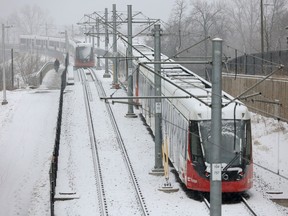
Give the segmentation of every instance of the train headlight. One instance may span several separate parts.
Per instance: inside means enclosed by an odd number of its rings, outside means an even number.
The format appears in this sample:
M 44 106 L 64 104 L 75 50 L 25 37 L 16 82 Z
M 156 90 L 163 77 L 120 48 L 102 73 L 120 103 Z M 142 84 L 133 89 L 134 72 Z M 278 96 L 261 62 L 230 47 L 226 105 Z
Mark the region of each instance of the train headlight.
M 223 173 L 222 176 L 223 180 L 227 181 L 229 179 L 229 175 L 227 173 Z
M 206 171 L 205 170 L 204 174 L 206 178 L 209 178 L 210 177 L 210 173 Z
M 243 178 L 244 174 L 245 173 L 241 171 L 241 172 L 238 173 L 237 180 L 241 180 Z

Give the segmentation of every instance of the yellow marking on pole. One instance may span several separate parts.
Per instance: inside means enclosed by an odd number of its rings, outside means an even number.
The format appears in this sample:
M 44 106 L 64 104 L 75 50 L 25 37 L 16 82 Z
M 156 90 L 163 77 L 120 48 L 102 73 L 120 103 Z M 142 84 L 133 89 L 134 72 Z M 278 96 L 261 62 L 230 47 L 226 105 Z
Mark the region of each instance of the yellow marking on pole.
M 168 143 L 167 138 L 166 136 L 162 145 L 162 151 L 163 157 L 162 155 L 163 160 L 164 174 L 166 180 L 170 179 L 169 178 L 169 171 L 168 156 Z

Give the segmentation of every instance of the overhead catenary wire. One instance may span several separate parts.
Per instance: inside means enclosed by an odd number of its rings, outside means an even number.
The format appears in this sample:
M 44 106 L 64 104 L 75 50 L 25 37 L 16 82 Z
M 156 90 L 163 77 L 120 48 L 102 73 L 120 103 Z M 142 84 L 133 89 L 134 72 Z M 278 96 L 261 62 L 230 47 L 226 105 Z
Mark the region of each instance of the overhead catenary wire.
M 286 180 L 288 180 L 288 177 L 285 176 L 277 173 L 277 172 L 274 171 L 255 162 L 253 161 L 255 160 L 251 160 L 248 158 L 242 157 L 242 159 L 250 163 L 255 165 L 256 166 L 265 170 L 282 178 Z M 199 138 L 201 137 L 197 134 L 193 133 L 185 128 L 182 127 L 162 117 L 162 120 L 168 124 L 169 124 L 179 129 L 184 131 L 186 134 L 188 133 L 192 135 L 197 136 Z M 235 153 L 231 151 L 230 151 L 225 148 L 221 146 L 217 145 L 221 150 L 227 153 Z M 216 145 L 217 144 L 210 142 L 212 141 L 204 140 L 207 141 L 212 145 Z M 142 109 L 145 110 L 143 107 L 142 105 Z M 151 114 L 152 116 L 153 118 L 153 114 Z M 146 111 L 148 111 L 147 109 Z
M 245 92 L 240 95 L 242 96 L 243 95 L 250 90 L 252 89 L 248 89 L 248 91 L 245 91 Z M 270 63 L 272 63 L 269 61 L 265 61 Z M 254 86 L 250 87 L 252 88 L 256 87 Z M 231 103 L 235 100 L 233 100 L 229 103 Z M 275 63 L 272 62 L 274 65 Z M 262 83 L 264 81 L 263 79 Z M 136 70 L 133 72 L 134 73 Z M 228 105 L 227 103 L 226 106 Z M 238 97 L 240 97 L 239 95 Z M 120 35 L 120 37 L 121 37 L 121 36 Z M 124 39 L 124 41 L 125 41 L 125 40 Z M 127 42 L 127 41 L 126 40 L 126 42 Z M 137 49 L 136 48 L 136 50 L 137 50 Z M 145 56 L 145 55 L 144 54 L 144 56 Z M 255 56 L 254 55 L 254 57 L 255 57 Z M 277 65 L 278 65 L 278 64 L 277 63 Z M 259 84 L 260 84 L 260 83 L 259 82 Z
M 288 177 L 287 177 L 283 175 L 279 174 L 276 172 L 261 165 L 257 163 L 252 160 L 252 161 L 248 158 L 243 157 L 241 156 L 243 160 L 244 160 L 255 165 L 256 166 L 265 170 L 282 178 L 288 180 Z M 163 117 L 162 116 L 162 121 L 166 122 L 166 123 L 171 125 L 179 129 L 184 131 L 187 134 L 192 134 L 197 137 L 200 138 L 198 134 L 193 133 L 185 128 L 174 123 L 168 120 Z M 228 150 L 221 146 L 217 145 L 222 151 L 229 153 L 233 153 L 233 152 Z M 150 113 L 151 114 L 149 114 L 152 118 L 154 114 L 149 112 L 151 111 L 146 109 L 142 106 L 141 106 L 143 110 Z M 217 144 L 210 142 L 212 141 L 204 140 L 207 141 L 212 145 L 216 145 Z M 249 106 L 246 107 L 250 108 Z M 134 73 L 136 71 L 135 69 Z
M 184 49 L 170 57 L 168 57 L 168 58 L 164 60 L 164 62 L 176 57 L 178 55 L 194 47 L 207 40 L 210 39 L 210 36 L 209 36 L 205 38 L 190 46 Z
M 224 105 L 224 107 L 227 106 L 233 102 L 238 99 L 242 96 L 246 94 L 246 93 L 250 91 L 263 82 L 275 73 L 282 69 L 283 67 L 283 65 L 280 65 L 279 67 L 269 74 L 263 78 L 263 79 L 256 83 L 252 86 L 243 92 L 228 103 Z

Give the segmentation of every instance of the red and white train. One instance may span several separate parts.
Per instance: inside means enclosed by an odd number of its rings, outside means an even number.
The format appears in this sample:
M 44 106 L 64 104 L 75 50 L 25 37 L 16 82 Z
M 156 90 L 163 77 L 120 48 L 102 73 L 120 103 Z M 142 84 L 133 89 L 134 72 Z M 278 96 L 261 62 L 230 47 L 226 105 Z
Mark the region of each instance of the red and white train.
M 64 38 L 54 37 L 41 36 L 33 35 L 20 35 L 20 47 L 24 49 L 36 49 L 40 51 L 43 50 L 48 50 L 51 52 L 45 52 L 45 54 L 49 54 L 55 57 L 56 53 L 61 54 L 56 57 L 63 57 L 62 54 L 67 52 L 66 47 L 66 42 Z M 95 61 L 94 52 L 93 48 L 91 44 L 87 43 L 76 42 L 72 40 L 69 40 L 69 53 L 74 56 L 74 68 L 80 68 L 95 67 Z
M 169 146 L 169 158 L 178 173 L 181 180 L 188 189 L 205 192 L 210 192 L 210 178 L 211 164 L 210 159 L 212 142 L 211 141 L 211 106 L 207 106 L 206 104 L 211 104 L 211 84 L 194 73 L 175 62 L 175 64 L 162 64 L 161 75 L 205 102 L 204 103 L 194 98 L 186 99 L 172 98 L 162 99 L 162 128 L 163 140 L 167 141 Z M 253 170 L 252 147 L 250 113 L 244 104 L 237 100 L 227 106 L 223 106 L 234 98 L 223 91 L 222 96 L 222 133 L 220 151 L 221 149 L 222 179 L 222 193 L 243 192 L 251 188 L 253 183 Z M 141 96 L 153 96 L 155 87 L 154 82 L 154 73 L 140 66 L 140 70 L 134 74 L 134 94 Z M 154 100 L 148 99 L 140 99 L 143 115 L 154 133 L 154 127 L 155 105 Z M 167 81 L 162 78 L 162 96 L 187 96 L 187 94 Z M 149 47 L 142 45 L 136 45 L 135 47 L 153 61 L 154 59 L 154 51 Z M 139 57 L 137 63 L 148 59 Z M 135 50 L 134 56 L 140 56 Z M 168 58 L 166 56 L 162 56 L 163 60 Z M 150 64 L 151 69 L 154 70 Z
M 95 67 L 95 60 L 93 48 L 91 44 L 85 43 L 77 43 L 76 46 L 75 50 L 74 63 L 74 68 L 84 68 Z

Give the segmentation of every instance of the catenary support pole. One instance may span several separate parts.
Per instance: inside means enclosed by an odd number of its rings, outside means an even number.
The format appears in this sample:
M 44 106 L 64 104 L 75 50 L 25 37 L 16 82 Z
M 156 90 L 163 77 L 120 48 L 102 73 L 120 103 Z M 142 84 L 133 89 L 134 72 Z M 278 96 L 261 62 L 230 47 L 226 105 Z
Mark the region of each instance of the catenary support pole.
M 118 70 L 117 49 L 117 28 L 116 23 L 117 19 L 116 10 L 116 4 L 113 4 L 113 57 L 114 55 L 113 64 L 113 70 L 114 68 L 113 75 L 113 88 L 118 89 L 119 89 L 118 78 Z
M 264 69 L 263 65 L 264 63 L 263 59 L 264 55 L 264 23 L 263 19 L 264 21 L 263 5 L 263 0 L 260 0 L 260 19 L 261 27 L 260 25 L 261 29 L 261 59 L 262 57 L 261 66 L 261 70 L 262 74 L 264 73 Z
M 12 90 L 14 90 L 14 50 L 12 47 L 11 52 L 11 82 Z
M 132 56 L 133 56 L 132 49 L 132 5 L 127 5 L 128 13 L 128 32 L 127 30 L 128 36 L 128 46 L 127 50 L 128 72 L 128 96 L 133 96 L 133 73 Z M 128 102 L 128 112 L 126 115 L 126 117 L 134 118 L 137 117 L 134 112 L 133 105 L 133 99 L 129 99 Z
M 264 51 L 264 28 L 263 13 L 263 0 L 260 0 L 260 18 L 261 34 L 261 52 L 263 55 Z
M 2 24 L 2 44 L 3 54 L 2 52 L 3 58 L 3 64 L 2 62 L 3 70 L 2 69 L 3 77 L 3 96 L 2 105 L 8 104 L 8 102 L 6 98 L 6 79 L 5 74 L 6 76 L 5 71 L 5 26 L 6 25 Z
M 94 52 L 95 46 L 95 40 L 94 36 L 95 32 L 95 27 L 93 24 L 92 29 L 92 36 L 93 34 L 92 39 L 92 46 Z
M 162 160 L 162 103 L 161 98 L 156 98 L 155 101 L 155 154 L 155 163 L 154 168 L 152 171 L 152 173 L 164 174 L 164 172 Z M 154 27 L 153 31 L 154 35 L 154 61 L 156 62 L 160 62 L 161 60 L 161 33 L 160 24 L 155 24 Z M 155 92 L 155 96 L 160 96 L 162 95 L 161 91 L 161 64 L 156 64 L 155 63 L 154 68 L 155 73 L 159 74 L 160 76 L 155 76 L 154 74 Z
M 68 33 L 66 29 L 64 33 L 65 33 L 65 44 L 66 54 L 69 53 L 69 42 Z
M 105 55 L 108 55 L 108 45 L 109 41 L 108 28 L 108 10 L 109 9 L 105 8 Z M 112 76 L 109 73 L 108 62 L 108 58 L 105 58 L 105 71 L 103 77 L 105 78 L 109 78 Z
M 96 19 L 96 24 L 97 40 L 97 49 L 99 53 L 100 47 L 100 21 L 98 16 Z M 96 64 L 96 69 L 99 70 L 101 69 L 100 62 L 100 61 L 98 58 Z
M 222 192 L 222 170 L 220 158 L 221 154 L 220 148 L 221 144 L 222 115 L 221 117 L 222 105 L 222 83 L 221 79 L 222 69 L 222 39 L 216 38 L 212 40 L 213 45 L 212 64 L 213 64 L 212 71 L 212 111 L 211 140 L 211 144 L 210 148 L 211 150 L 210 161 L 211 165 L 210 186 L 210 216 L 221 216 Z

